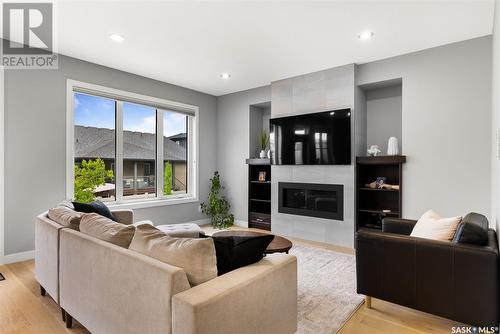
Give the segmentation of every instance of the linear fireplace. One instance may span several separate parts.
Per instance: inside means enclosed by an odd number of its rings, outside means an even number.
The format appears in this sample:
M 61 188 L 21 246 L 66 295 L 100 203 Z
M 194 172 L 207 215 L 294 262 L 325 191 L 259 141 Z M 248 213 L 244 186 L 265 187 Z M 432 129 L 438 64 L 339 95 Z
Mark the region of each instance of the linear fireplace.
M 343 220 L 343 185 L 329 184 L 297 183 L 279 182 L 279 193 L 278 197 L 279 201 L 278 211 L 284 213 L 307 216 L 339 220 Z

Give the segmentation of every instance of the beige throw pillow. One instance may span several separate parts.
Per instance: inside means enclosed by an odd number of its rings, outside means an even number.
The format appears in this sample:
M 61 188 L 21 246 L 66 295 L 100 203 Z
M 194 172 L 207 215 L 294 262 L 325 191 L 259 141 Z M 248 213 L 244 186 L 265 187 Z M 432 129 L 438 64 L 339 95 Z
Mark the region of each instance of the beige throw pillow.
M 85 234 L 92 236 L 101 240 L 106 241 L 121 247 L 128 248 L 135 232 L 135 226 L 131 225 L 126 225 L 112 221 L 112 220 L 95 213 L 84 213 L 80 222 L 80 231 Z
M 82 217 L 82 213 L 73 210 L 67 207 L 62 206 L 58 206 L 54 208 L 48 210 L 48 217 L 55 222 L 63 226 L 68 227 L 75 230 L 79 230 L 79 225 Z
M 429 210 L 418 220 L 411 233 L 410 236 L 437 240 L 450 241 L 452 240 L 455 234 L 457 228 L 462 218 L 460 216 L 448 218 L 441 218 L 434 210 Z
M 130 249 L 151 257 L 168 264 L 182 268 L 186 273 L 188 279 L 191 285 L 197 285 L 217 277 L 216 255 L 214 243 L 211 238 L 175 238 L 167 235 L 153 226 L 148 224 L 143 224 L 136 227 L 136 231 L 129 248 Z

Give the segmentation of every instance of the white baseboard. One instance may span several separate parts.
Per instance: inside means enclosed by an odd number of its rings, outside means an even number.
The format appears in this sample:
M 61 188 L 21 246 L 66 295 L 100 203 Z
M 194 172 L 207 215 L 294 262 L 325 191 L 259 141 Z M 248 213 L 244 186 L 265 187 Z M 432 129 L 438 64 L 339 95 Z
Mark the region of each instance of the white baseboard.
M 194 223 L 200 226 L 205 225 L 210 225 L 211 223 L 211 221 L 208 217 L 207 219 L 203 219 L 192 221 L 189 223 Z M 234 225 L 241 227 L 248 227 L 248 223 L 247 221 L 239 220 L 235 220 L 234 223 Z
M 5 255 L 3 257 L 3 264 L 7 264 L 24 261 L 34 259 L 35 255 L 35 250 L 30 250 L 32 251 L 29 251 L 17 253 Z
M 211 224 L 211 220 L 207 218 L 208 219 L 203 219 L 192 221 L 190 221 L 190 223 L 194 223 L 200 226 L 204 225 Z M 235 220 L 234 223 L 234 225 L 241 227 L 248 227 L 248 223 L 247 221 L 239 220 Z
M 206 218 L 207 219 L 202 219 L 189 222 L 189 223 L 193 223 L 199 225 L 199 226 L 206 225 L 211 223 L 210 219 Z

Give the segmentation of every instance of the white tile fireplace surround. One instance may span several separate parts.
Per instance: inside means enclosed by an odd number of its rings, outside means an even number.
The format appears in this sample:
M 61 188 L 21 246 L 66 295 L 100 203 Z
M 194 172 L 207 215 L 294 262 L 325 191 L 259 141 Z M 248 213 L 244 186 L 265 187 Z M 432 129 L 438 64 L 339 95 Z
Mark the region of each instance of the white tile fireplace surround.
M 362 104 L 357 102 L 360 92 L 355 86 L 355 76 L 356 66 L 352 64 L 271 83 L 271 118 L 349 108 L 353 114 L 351 118 L 351 165 L 322 165 L 282 166 L 272 165 L 271 170 L 272 177 L 271 192 L 271 227 L 273 233 L 309 240 L 323 242 L 352 248 L 354 244 L 354 220 L 355 156 L 363 153 L 366 146 L 366 113 L 361 112 Z M 344 185 L 343 221 L 338 220 L 288 214 L 278 212 L 279 200 L 278 202 L 279 182 L 289 182 Z
M 272 229 L 273 233 L 309 240 L 329 243 L 341 246 L 353 247 L 354 233 L 354 165 L 349 166 L 271 166 L 271 172 L 273 176 L 271 193 L 272 201 L 271 209 L 272 221 Z M 278 212 L 278 188 L 279 182 L 293 182 L 327 184 L 340 184 L 344 186 L 344 221 L 282 213 Z

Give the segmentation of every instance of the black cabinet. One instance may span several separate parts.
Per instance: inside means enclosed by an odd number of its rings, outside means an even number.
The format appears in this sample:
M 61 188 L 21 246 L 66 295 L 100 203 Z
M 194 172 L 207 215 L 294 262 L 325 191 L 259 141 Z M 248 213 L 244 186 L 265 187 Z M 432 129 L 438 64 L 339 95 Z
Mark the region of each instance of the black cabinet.
M 247 159 L 248 169 L 248 228 L 258 228 L 267 230 L 271 230 L 271 166 L 268 159 Z
M 381 156 L 377 157 L 357 157 L 356 162 L 356 230 L 363 228 L 382 229 L 382 220 L 385 217 L 396 217 L 400 218 L 402 213 L 402 166 L 406 161 L 406 156 Z M 381 187 L 375 184 L 377 180 L 384 185 Z

